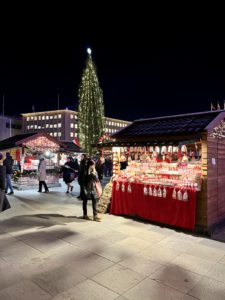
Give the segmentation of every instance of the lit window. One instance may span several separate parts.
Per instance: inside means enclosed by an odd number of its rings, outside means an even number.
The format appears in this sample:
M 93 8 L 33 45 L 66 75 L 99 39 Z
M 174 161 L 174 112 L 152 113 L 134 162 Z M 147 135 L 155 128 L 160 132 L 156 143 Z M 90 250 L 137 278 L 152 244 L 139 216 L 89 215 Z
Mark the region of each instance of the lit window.
M 54 125 L 50 124 L 50 128 L 53 128 L 53 126 Z
M 37 116 L 36 117 L 35 115 L 34 120 L 37 120 Z
M 76 120 L 78 118 L 76 114 L 75 117 Z
M 114 122 L 112 122 L 112 127 L 114 124 Z
M 70 132 L 70 137 L 74 137 L 74 133 L 72 132 Z
M 74 115 L 71 114 L 70 117 L 72 120 L 74 117 Z
M 27 128 L 29 131 L 30 126 L 28 124 Z
M 33 125 L 31 125 L 30 127 L 32 130 L 33 126 Z
M 75 133 L 75 137 L 77 137 L 77 133 Z
M 78 126 L 79 125 L 75 124 L 75 128 L 78 128 Z
M 58 136 L 57 135 L 57 132 L 54 132 L 54 137 Z
M 109 124 L 110 125 L 111 125 L 111 121 L 107 123 Z
M 58 114 L 58 118 L 61 118 L 61 114 Z
M 51 136 L 53 136 L 53 133 L 50 133 Z
M 61 128 L 61 123 L 58 123 L 58 128 Z
M 50 116 L 50 119 L 53 119 L 53 116 Z
M 37 125 L 34 125 L 34 128 L 37 129 Z
M 57 119 L 57 115 L 54 115 L 54 119 Z
M 38 126 L 38 129 L 41 129 L 41 126 Z
M 61 132 L 58 132 L 58 136 L 61 137 Z
M 38 116 L 38 120 L 41 120 L 41 116 Z
M 54 124 L 54 128 L 57 128 L 57 124 Z
M 31 120 L 29 119 L 31 118 L 27 117 L 27 121 Z
M 42 120 L 45 120 L 45 116 L 42 116 Z
M 74 124 L 72 122 L 70 125 L 71 128 L 74 128 Z
M 46 120 L 50 119 L 49 118 L 49 116 L 46 116 Z
M 46 128 L 49 128 L 49 124 L 46 124 Z
M 29 119 L 33 120 L 33 116 Z

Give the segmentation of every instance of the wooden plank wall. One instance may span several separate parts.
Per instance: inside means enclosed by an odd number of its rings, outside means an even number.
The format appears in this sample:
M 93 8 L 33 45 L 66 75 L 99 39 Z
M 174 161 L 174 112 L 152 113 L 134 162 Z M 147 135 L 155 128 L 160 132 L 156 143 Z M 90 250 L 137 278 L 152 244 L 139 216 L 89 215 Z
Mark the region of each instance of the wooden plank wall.
M 208 200 L 207 217 L 208 221 L 207 222 L 207 226 L 210 231 L 214 229 L 216 225 L 220 223 L 224 220 L 225 222 L 225 140 L 221 140 L 207 136 L 208 152 L 208 163 L 207 167 L 208 175 L 207 186 Z
M 200 192 L 197 192 L 196 207 L 196 226 L 202 228 L 207 228 L 207 156 L 208 158 L 207 150 L 208 152 L 207 146 L 207 142 L 206 137 L 203 137 L 202 140 L 202 170 L 203 178 L 201 190 Z

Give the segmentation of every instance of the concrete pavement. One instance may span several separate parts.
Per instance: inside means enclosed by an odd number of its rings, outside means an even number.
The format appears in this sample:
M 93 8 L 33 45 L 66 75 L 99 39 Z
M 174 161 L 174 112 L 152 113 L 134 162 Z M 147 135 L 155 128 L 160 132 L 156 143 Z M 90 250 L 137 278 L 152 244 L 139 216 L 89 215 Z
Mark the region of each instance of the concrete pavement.
M 82 214 L 82 202 L 77 200 L 75 196 L 65 193 L 66 187 L 52 189 L 48 194 L 40 194 L 35 191 L 15 191 L 14 195 L 8 197 L 13 208 L 0 214 L 0 300 L 75 299 L 99 300 L 112 299 L 122 300 L 151 299 L 155 300 L 176 299 L 194 300 L 199 299 L 225 299 L 225 244 L 201 236 L 197 236 L 118 216 L 104 215 L 101 223 L 79 219 Z M 89 203 L 89 215 L 91 215 L 91 203 Z M 76 186 L 74 194 L 79 194 Z

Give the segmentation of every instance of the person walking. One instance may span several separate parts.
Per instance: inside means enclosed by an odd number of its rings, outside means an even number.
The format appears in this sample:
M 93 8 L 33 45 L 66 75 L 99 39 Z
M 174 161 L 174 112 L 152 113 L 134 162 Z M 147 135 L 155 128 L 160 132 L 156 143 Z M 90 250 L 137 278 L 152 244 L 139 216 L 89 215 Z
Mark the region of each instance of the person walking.
M 79 167 L 78 162 L 73 160 L 73 158 L 69 156 L 68 158 L 67 156 L 67 161 L 64 165 L 61 172 L 63 172 L 63 179 L 67 186 L 67 190 L 66 193 L 72 192 L 73 188 L 73 185 L 72 187 L 71 183 L 77 176 L 78 171 Z
M 83 185 L 85 173 L 85 165 L 87 160 L 87 156 L 86 154 L 82 154 L 81 157 L 78 173 L 78 183 L 80 186 L 80 194 L 77 198 L 81 200 L 84 200 L 81 197 L 81 196 L 83 193 Z
M 6 176 L 6 167 L 1 165 L 0 166 L 0 212 L 3 211 L 3 206 L 5 194 L 5 190 Z M 0 155 L 0 160 L 2 160 L 3 156 L 1 152 Z
M 9 152 L 6 152 L 6 158 L 3 162 L 4 167 L 5 165 L 6 171 L 6 187 L 5 191 L 7 194 L 9 188 L 10 189 L 10 193 L 9 191 L 8 195 L 14 194 L 14 190 L 12 185 L 11 176 L 12 178 L 13 169 L 14 159 L 13 161 L 12 157 Z
M 44 185 L 45 191 L 46 194 L 47 192 L 48 194 L 49 190 L 45 181 L 46 177 L 46 166 L 47 164 L 43 156 L 42 155 L 39 159 L 38 174 L 39 184 L 39 188 L 38 192 L 42 192 L 42 185 Z
M 82 185 L 83 187 L 81 195 L 81 199 L 83 200 L 83 219 L 90 220 L 90 219 L 87 214 L 87 202 L 88 200 L 92 200 L 93 218 L 94 221 L 100 222 L 102 220 L 98 217 L 97 212 L 97 202 L 99 198 L 96 189 L 96 182 L 98 182 L 98 176 L 95 168 L 95 164 L 93 160 L 89 159 L 88 159 L 85 166 L 84 175 Z

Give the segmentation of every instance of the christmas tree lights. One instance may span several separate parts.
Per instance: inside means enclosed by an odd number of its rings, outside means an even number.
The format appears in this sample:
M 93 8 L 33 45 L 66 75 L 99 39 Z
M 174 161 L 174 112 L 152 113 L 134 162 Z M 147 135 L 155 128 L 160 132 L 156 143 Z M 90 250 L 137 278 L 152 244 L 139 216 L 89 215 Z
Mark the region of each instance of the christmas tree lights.
M 78 116 L 79 120 L 78 127 L 78 136 L 81 146 L 88 154 L 92 154 L 92 144 L 96 144 L 101 136 L 103 135 L 104 125 L 104 111 L 103 94 L 101 89 L 99 85 L 96 69 L 91 56 L 91 49 L 89 48 L 87 49 L 88 55 L 85 67 L 82 74 L 81 81 L 78 94 L 79 99 Z

